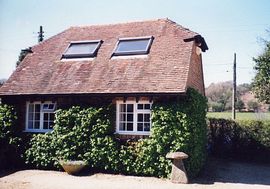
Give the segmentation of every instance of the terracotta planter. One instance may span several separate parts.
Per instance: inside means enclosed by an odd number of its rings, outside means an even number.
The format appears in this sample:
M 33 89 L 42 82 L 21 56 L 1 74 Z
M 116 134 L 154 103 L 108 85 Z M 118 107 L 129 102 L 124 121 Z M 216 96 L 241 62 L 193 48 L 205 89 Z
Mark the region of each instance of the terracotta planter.
M 84 168 L 87 164 L 86 162 L 82 161 L 72 161 L 66 160 L 68 161 L 62 160 L 59 161 L 60 164 L 67 173 L 72 175 L 77 173 Z

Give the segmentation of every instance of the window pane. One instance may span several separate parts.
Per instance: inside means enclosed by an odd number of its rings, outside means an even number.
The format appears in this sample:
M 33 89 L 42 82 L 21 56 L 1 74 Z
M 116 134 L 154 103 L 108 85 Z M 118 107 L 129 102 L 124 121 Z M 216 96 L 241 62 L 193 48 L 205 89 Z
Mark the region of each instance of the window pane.
M 133 131 L 133 123 L 127 123 L 127 131 Z
M 144 122 L 150 122 L 150 114 L 144 114 Z
M 44 113 L 44 120 L 48 120 L 49 116 L 49 114 L 48 113 Z
M 144 131 L 150 131 L 150 123 L 144 123 Z
M 126 112 L 126 104 L 120 104 L 120 112 Z
M 120 123 L 119 130 L 121 131 L 125 131 L 126 129 L 126 123 Z
M 53 122 L 49 122 L 49 129 L 53 129 Z
M 32 113 L 33 111 L 34 113 L 34 105 L 33 104 L 29 104 L 29 110 L 28 111 Z
M 137 109 L 143 109 L 143 104 L 138 104 Z
M 93 54 L 96 48 L 97 48 L 98 42 L 94 43 L 75 43 L 71 44 L 65 53 L 65 55 L 70 55 L 87 54 Z
M 143 131 L 143 123 L 138 123 L 137 126 L 137 130 L 139 131 Z
M 38 112 L 39 113 L 35 113 L 35 121 L 39 121 L 40 119 L 40 113 Z
M 127 121 L 133 121 L 133 114 L 127 114 Z
M 47 104 L 43 104 L 43 109 L 48 109 L 49 105 Z
M 33 129 L 33 121 L 28 121 L 28 129 Z
M 53 122 L 54 121 L 54 117 L 55 117 L 54 113 L 50 113 L 49 116 L 49 120 Z
M 44 121 L 43 124 L 43 129 L 48 129 L 48 121 Z
M 143 122 L 143 114 L 138 114 L 137 119 L 138 117 L 138 122 Z
M 34 124 L 34 129 L 39 129 L 40 127 L 40 122 L 39 121 L 35 121 Z
M 121 113 L 120 116 L 120 121 L 126 121 L 126 114 Z
M 28 119 L 29 121 L 33 121 L 34 117 L 34 113 L 29 113 L 28 115 Z
M 133 104 L 127 104 L 127 112 L 133 112 Z
M 54 109 L 54 104 L 49 104 L 49 108 L 48 106 L 49 109 Z
M 147 50 L 147 46 L 148 44 L 150 39 L 140 39 L 136 40 L 132 40 L 120 41 L 116 50 L 116 52 L 120 52 L 135 51 L 145 51 Z
M 144 104 L 144 109 L 150 109 L 150 104 Z
M 35 104 L 35 112 L 40 112 L 40 104 Z

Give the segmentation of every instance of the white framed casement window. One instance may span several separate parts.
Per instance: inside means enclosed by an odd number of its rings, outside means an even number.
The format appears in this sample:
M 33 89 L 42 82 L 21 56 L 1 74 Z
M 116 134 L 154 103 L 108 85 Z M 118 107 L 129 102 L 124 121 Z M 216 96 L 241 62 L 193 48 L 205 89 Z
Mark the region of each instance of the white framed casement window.
M 45 132 L 52 131 L 53 129 L 53 125 L 55 114 L 54 112 L 56 108 L 56 103 L 49 101 L 43 102 L 38 101 L 34 102 L 27 102 L 26 105 L 26 127 L 25 131 L 30 132 Z
M 117 111 L 116 120 L 116 133 L 120 134 L 141 135 L 148 135 L 150 134 L 151 126 L 151 108 L 152 104 L 148 101 L 138 101 L 140 102 L 132 101 L 117 101 L 116 104 Z

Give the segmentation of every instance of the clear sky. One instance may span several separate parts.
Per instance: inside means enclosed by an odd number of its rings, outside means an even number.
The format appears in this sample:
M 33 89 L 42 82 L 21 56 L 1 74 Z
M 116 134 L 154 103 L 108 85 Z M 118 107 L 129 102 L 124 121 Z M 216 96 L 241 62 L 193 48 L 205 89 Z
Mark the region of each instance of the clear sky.
M 168 18 L 176 22 L 181 25 L 201 34 L 205 38 L 210 50 L 203 54 L 204 76 L 206 86 L 213 82 L 225 81 L 232 80 L 232 72 L 233 52 L 237 53 L 237 83 L 246 83 L 250 82 L 254 76 L 252 57 L 255 57 L 263 51 L 263 43 L 259 41 L 260 37 L 269 39 L 266 30 L 270 30 L 270 0 L 191 0 L 187 1 L 181 0 L 73 0 L 0 0 L 0 78 L 8 78 L 15 69 L 15 64 L 21 49 L 37 44 L 37 33 L 41 24 L 44 28 L 46 39 L 72 26 L 81 25 L 103 24 L 162 18 Z

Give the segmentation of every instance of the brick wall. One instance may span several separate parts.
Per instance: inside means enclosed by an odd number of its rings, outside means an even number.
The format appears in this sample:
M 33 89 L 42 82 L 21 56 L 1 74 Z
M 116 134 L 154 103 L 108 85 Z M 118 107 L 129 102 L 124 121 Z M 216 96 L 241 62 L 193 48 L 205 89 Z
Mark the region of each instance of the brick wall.
M 114 116 L 115 114 L 114 120 L 116 121 L 116 100 L 124 100 L 124 97 L 103 97 L 81 96 L 77 96 L 72 95 L 68 96 L 14 96 L 2 97 L 2 103 L 3 103 L 15 106 L 16 110 L 18 114 L 18 125 L 21 129 L 21 131 L 25 131 L 26 108 L 26 102 L 28 101 L 32 102 L 37 101 L 52 101 L 57 103 L 57 109 L 63 109 L 78 105 L 82 107 L 96 106 L 107 105 L 112 104 L 115 111 Z M 181 100 L 182 97 L 168 96 L 164 96 L 162 97 L 155 97 L 151 98 L 154 102 L 165 102 L 172 101 L 177 102 L 175 101 Z M 119 135 L 115 136 L 120 140 L 126 141 L 127 140 L 136 140 L 149 137 L 145 135 Z M 149 100 L 150 97 L 141 97 L 137 100 Z M 135 97 L 127 97 L 126 100 L 136 100 Z M 116 127 L 116 123 L 114 121 L 112 124 Z
M 204 84 L 203 71 L 202 62 L 202 58 L 201 53 L 196 53 L 200 51 L 200 50 L 194 43 L 191 57 L 189 69 L 189 73 L 187 82 L 187 86 L 198 90 L 201 94 L 205 95 Z

